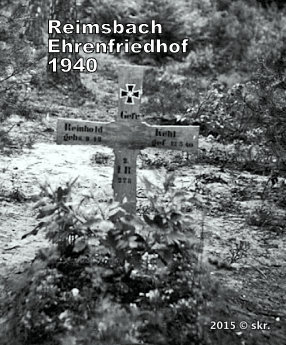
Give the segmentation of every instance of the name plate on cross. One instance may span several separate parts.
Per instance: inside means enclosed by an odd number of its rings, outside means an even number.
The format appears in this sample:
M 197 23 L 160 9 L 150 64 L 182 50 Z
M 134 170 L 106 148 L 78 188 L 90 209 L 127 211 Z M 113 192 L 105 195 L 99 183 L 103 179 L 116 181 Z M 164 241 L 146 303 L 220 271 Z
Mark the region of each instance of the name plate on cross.
M 144 67 L 136 66 L 128 66 L 124 65 L 119 67 L 118 111 L 115 121 L 107 122 L 88 121 L 62 118 L 58 119 L 56 136 L 57 144 L 74 145 L 104 145 L 114 149 L 115 159 L 112 188 L 113 186 L 115 200 L 119 201 L 126 210 L 131 213 L 136 213 L 136 159 L 140 150 L 149 147 L 190 152 L 197 153 L 198 145 L 199 126 L 154 126 L 143 122 L 140 112 L 140 105 L 143 92 L 142 88 Z

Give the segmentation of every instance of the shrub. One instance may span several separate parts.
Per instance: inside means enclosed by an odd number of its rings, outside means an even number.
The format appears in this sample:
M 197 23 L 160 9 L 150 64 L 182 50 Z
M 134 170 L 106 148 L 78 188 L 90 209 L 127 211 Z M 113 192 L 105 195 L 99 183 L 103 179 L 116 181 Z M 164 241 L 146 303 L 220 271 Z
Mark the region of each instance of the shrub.
M 28 72 L 35 66 L 36 56 L 25 39 L 23 34 L 25 26 L 25 16 L 22 16 L 26 9 L 19 3 L 12 11 L 9 17 L 1 15 L 0 32 L 0 61 L 1 65 L 0 78 L 0 97 L 1 105 L 0 110 L 1 114 L 0 118 L 2 121 L 9 116 L 14 113 L 27 117 L 30 111 L 28 100 L 27 102 L 30 90 L 29 81 L 30 83 L 30 76 Z
M 95 22 L 101 25 L 106 23 L 112 25 L 114 20 L 118 20 L 116 21 L 123 24 L 129 23 L 133 23 L 137 16 L 140 9 L 139 5 L 135 1 L 131 1 L 123 0 L 120 4 L 115 2 L 111 0 L 84 0 L 81 6 L 81 10 L 83 13 L 83 18 L 89 18 L 90 21 Z M 125 36 L 122 34 L 115 34 L 111 33 L 110 38 L 114 38 L 120 41 L 124 41 L 124 39 L 129 37 L 129 35 Z
M 135 41 L 146 42 L 150 41 L 150 39 L 160 40 L 168 45 L 179 42 L 186 37 L 186 24 L 184 20 L 183 11 L 182 7 L 169 0 L 159 0 L 155 1 L 149 0 L 144 0 L 142 3 L 141 9 L 139 13 L 139 23 L 144 23 L 151 24 L 151 19 L 162 25 L 162 34 L 147 34 L 140 37 L 136 37 Z M 170 57 L 174 59 L 182 59 L 183 54 L 176 54 L 160 52 L 161 53 L 144 54 L 136 55 L 136 60 L 144 62 L 144 58 L 150 57 L 159 62 L 163 62 L 165 58 Z
M 252 3 L 241 1 L 236 1 L 220 0 L 215 3 L 205 5 L 200 9 L 198 5 L 191 9 L 187 20 L 187 29 L 186 33 L 189 37 L 191 50 L 184 69 L 185 73 L 202 75 L 211 74 L 216 75 L 224 73 L 230 73 L 233 69 L 238 70 L 240 74 L 247 73 L 254 71 L 256 62 L 265 52 L 270 51 L 277 55 L 280 49 L 284 34 L 285 22 L 283 12 L 273 8 L 266 10 L 255 5 L 255 1 Z
M 286 60 L 285 54 L 286 50 L 285 46 L 276 60 L 270 55 L 262 60 L 256 74 L 253 79 L 253 82 L 256 87 L 256 95 L 258 99 L 258 105 L 256 109 L 262 111 L 262 114 L 260 118 L 260 125 L 264 130 L 267 145 L 271 150 L 273 154 L 277 159 L 278 170 L 285 171 L 286 167 L 285 155 L 286 153 L 286 141 L 285 137 L 286 123 L 285 119 L 286 107 L 285 99 L 284 95 L 286 86 L 285 76 Z
M 142 105 L 142 113 L 149 117 L 156 117 L 157 121 L 162 119 L 173 121 L 173 125 L 176 120 L 176 116 L 178 116 L 178 122 L 181 115 L 185 114 L 189 108 L 192 101 L 192 89 L 193 85 L 192 80 L 179 76 L 174 76 L 164 69 L 159 70 L 155 69 L 149 69 L 145 76 L 145 84 L 144 93 L 148 98 L 148 102 L 144 102 Z
M 149 0 L 144 0 L 140 2 L 132 1 L 124 1 L 119 3 L 109 0 L 85 0 L 81 6 L 84 16 L 88 16 L 91 20 L 100 24 L 107 23 L 112 25 L 114 20 L 123 24 L 131 23 L 140 24 L 144 23 L 150 25 L 152 20 L 162 25 L 162 34 L 139 34 L 135 35 L 121 34 L 116 34 L 104 35 L 110 39 L 113 38 L 118 42 L 123 42 L 127 39 L 131 42 L 138 42 L 143 43 L 148 42 L 152 39 L 160 39 L 162 43 L 170 44 L 181 41 L 185 36 L 186 27 L 182 15 L 182 10 L 175 4 L 169 0 L 159 0 L 155 1 Z M 181 59 L 180 54 L 164 53 L 142 53 L 138 54 L 134 54 L 133 59 L 136 63 L 146 63 L 146 61 L 163 62 L 169 57 L 176 59 Z

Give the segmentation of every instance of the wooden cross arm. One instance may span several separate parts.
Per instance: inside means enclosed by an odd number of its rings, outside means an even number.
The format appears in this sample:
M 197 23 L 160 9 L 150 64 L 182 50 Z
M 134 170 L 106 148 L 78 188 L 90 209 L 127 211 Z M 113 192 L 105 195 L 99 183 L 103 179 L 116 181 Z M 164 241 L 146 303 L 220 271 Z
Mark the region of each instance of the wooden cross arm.
M 199 126 L 154 126 L 139 122 L 122 121 L 118 122 L 96 122 L 71 119 L 58 119 L 57 130 L 57 144 L 82 145 L 103 145 L 115 148 L 121 148 L 138 150 L 150 147 L 191 152 L 197 152 L 198 144 Z
M 106 139 L 106 127 L 111 123 L 105 122 L 96 122 L 80 120 L 77 119 L 59 118 L 57 122 L 56 142 L 57 144 L 72 145 L 103 145 L 102 139 Z
M 123 122 L 114 122 L 107 124 L 106 133 L 112 138 L 113 142 L 111 146 L 115 148 L 137 149 L 138 150 L 150 147 L 173 150 L 177 150 L 191 152 L 197 152 L 198 146 L 199 126 L 153 126 L 146 123 L 122 121 Z

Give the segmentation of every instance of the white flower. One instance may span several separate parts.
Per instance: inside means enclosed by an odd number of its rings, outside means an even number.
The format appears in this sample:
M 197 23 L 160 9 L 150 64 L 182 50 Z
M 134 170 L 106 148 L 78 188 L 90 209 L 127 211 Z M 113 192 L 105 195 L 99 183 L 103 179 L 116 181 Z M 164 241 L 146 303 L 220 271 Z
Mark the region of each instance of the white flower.
M 107 329 L 107 325 L 103 322 L 99 322 L 98 325 L 98 331 L 101 333 L 106 331 Z
M 71 291 L 74 298 L 75 297 L 76 298 L 79 294 L 79 290 L 77 288 L 73 288 Z
M 147 293 L 146 292 L 146 297 L 150 298 L 148 299 L 151 300 L 155 300 L 159 298 L 160 297 L 160 293 L 158 289 L 154 289 L 156 290 L 152 290 Z

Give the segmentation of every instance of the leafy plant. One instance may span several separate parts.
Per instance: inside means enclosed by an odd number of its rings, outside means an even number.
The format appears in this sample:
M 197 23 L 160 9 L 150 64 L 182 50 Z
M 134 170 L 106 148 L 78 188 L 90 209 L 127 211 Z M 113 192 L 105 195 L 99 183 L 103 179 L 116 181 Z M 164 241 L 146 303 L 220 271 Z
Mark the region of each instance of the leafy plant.
M 251 225 L 261 227 L 267 226 L 271 224 L 272 219 L 273 215 L 273 211 L 268 205 L 264 204 L 261 205 L 255 208 L 254 212 L 253 212 L 248 216 L 247 221 L 249 225 Z
M 46 232 L 46 236 L 52 243 L 56 243 L 62 254 L 67 254 L 74 249 L 76 240 L 87 235 L 85 229 L 81 225 L 85 222 L 79 217 L 81 217 L 72 203 L 71 194 L 71 189 L 77 179 L 75 179 L 66 185 L 64 188 L 58 186 L 57 190 L 53 190 L 49 184 L 41 185 L 42 192 L 45 196 L 33 207 L 38 208 L 39 212 L 37 218 L 42 220 L 32 232 L 23 236 L 36 235 L 41 228 L 45 228 Z
M 240 259 L 245 258 L 248 256 L 248 251 L 250 247 L 250 243 L 247 241 L 242 240 L 235 242 L 235 245 L 229 250 L 229 254 L 226 258 L 226 259 L 230 264 L 235 263 L 240 260 Z

